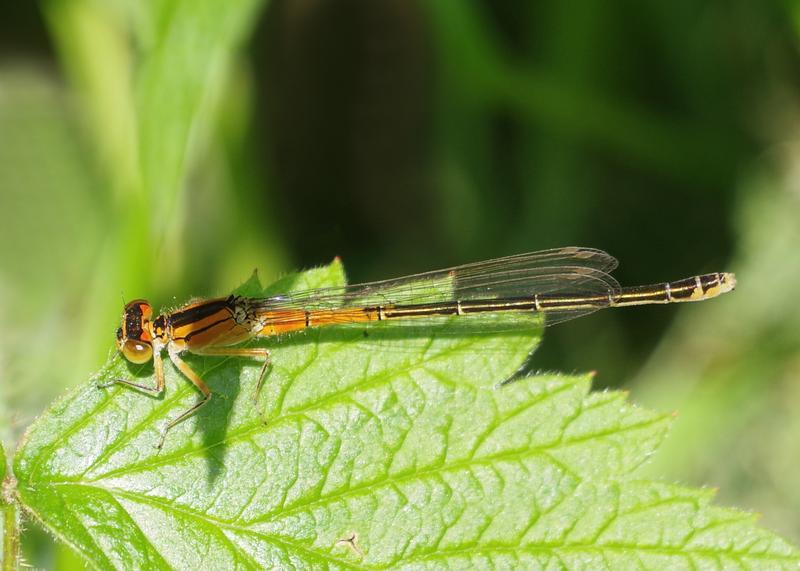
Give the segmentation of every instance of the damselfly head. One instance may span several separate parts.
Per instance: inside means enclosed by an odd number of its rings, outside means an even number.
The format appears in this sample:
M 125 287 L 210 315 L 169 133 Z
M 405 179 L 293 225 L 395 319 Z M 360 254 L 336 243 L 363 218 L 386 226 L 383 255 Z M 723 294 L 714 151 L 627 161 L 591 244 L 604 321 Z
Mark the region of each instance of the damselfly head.
M 123 312 L 121 326 L 116 333 L 117 347 L 126 359 L 135 364 L 142 364 L 151 360 L 153 352 L 150 322 L 152 315 L 152 308 L 146 300 L 135 300 L 126 304 Z

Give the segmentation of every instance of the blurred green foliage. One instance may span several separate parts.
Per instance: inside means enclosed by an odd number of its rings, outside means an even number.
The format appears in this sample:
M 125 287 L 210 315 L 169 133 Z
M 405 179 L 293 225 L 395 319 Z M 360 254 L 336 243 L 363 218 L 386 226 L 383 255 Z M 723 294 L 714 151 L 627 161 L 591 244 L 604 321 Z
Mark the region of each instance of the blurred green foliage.
M 607 2 L 368 2 L 243 2 L 228 11 L 199 1 L 53 0 L 6 6 L 0 35 L 0 428 L 11 445 L 38 412 L 68 386 L 83 383 L 107 356 L 123 298 L 148 296 L 157 306 L 228 291 L 257 266 L 265 278 L 343 256 L 352 280 L 386 277 L 522 251 L 574 244 L 605 248 L 623 260 L 618 276 L 623 284 L 647 283 L 721 269 L 737 271 L 740 287 L 734 295 L 703 305 L 606 312 L 550 330 L 532 367 L 599 372 L 598 383 L 633 388 L 633 400 L 680 413 L 675 432 L 652 469 L 693 485 L 720 485 L 722 501 L 764 513 L 765 525 L 800 541 L 798 417 L 793 408 L 800 390 L 800 344 L 794 295 L 800 282 L 799 242 L 798 49 L 800 10 L 794 2 Z M 33 562 L 50 565 L 56 557 L 27 552 Z

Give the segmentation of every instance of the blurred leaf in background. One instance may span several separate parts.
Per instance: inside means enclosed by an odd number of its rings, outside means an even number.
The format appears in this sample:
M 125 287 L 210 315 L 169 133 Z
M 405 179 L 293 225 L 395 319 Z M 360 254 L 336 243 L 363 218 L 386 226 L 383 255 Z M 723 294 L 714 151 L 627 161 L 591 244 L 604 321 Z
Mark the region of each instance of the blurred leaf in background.
M 742 181 L 736 224 L 741 230 L 737 257 L 733 265 L 739 284 L 735 298 L 729 304 L 698 308 L 697 312 L 683 313 L 634 382 L 643 401 L 680 411 L 676 428 L 666 448 L 651 465 L 651 473 L 719 485 L 723 500 L 764 513 L 765 524 L 791 537 L 800 537 L 800 490 L 796 484 L 800 475 L 800 459 L 794 452 L 800 444 L 800 417 L 796 409 L 800 392 L 800 307 L 796 302 L 800 273 L 800 186 L 797 178 L 800 148 L 797 143 L 780 148 Z
M 30 66 L 4 66 L 0 72 L 0 209 L 4 213 L 0 231 L 0 257 L 3 261 L 0 276 L 0 318 L 4 325 L 0 332 L 0 386 L 4 439 L 9 439 L 11 427 L 24 428 L 44 404 L 59 393 L 67 378 L 76 383 L 107 354 L 107 344 L 99 345 L 91 328 L 103 326 L 95 301 L 87 295 L 97 277 L 89 275 L 94 261 L 103 254 L 105 232 L 110 221 L 102 216 L 109 199 L 99 191 L 99 182 L 89 163 L 86 141 L 81 138 L 69 113 L 70 105 L 62 90 L 40 69 Z

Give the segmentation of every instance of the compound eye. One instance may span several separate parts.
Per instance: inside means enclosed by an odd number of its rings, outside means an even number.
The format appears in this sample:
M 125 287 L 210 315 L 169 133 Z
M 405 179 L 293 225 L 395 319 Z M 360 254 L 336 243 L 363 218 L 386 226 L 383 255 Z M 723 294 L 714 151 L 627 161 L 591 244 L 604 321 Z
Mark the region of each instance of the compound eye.
M 130 339 L 125 341 L 121 349 L 122 353 L 126 359 L 135 364 L 142 364 L 151 360 L 153 353 L 152 346 L 148 343 L 136 340 Z
M 140 299 L 139 299 L 126 303 L 124 313 L 127 314 L 132 314 L 145 319 L 146 320 L 150 320 L 152 316 L 152 307 L 146 300 Z

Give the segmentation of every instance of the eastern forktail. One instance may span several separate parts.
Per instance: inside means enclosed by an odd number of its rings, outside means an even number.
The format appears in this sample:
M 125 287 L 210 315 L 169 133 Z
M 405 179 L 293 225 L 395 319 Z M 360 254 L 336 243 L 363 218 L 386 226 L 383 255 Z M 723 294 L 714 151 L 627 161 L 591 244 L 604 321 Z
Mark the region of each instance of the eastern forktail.
M 529 312 L 542 313 L 547 325 L 584 315 L 603 308 L 706 300 L 733 290 L 736 283 L 733 273 L 713 273 L 647 286 L 621 287 L 610 274 L 618 262 L 606 252 L 590 248 L 568 247 L 506 257 L 388 280 L 298 292 L 262 298 L 232 296 L 193 301 L 175 310 L 153 317 L 152 306 L 146 300 L 134 300 L 125 305 L 121 327 L 116 331 L 117 348 L 128 361 L 138 364 L 154 361 L 155 386 L 142 385 L 129 380 L 117 379 L 101 386 L 119 383 L 158 395 L 165 387 L 162 353 L 165 349 L 172 363 L 203 395 L 197 403 L 167 423 L 158 445 L 160 449 L 168 431 L 209 402 L 212 394 L 205 382 L 180 356 L 187 351 L 198 355 L 248 357 L 264 360 L 257 381 L 256 399 L 262 385 L 271 354 L 266 347 L 234 347 L 253 338 L 268 337 L 325 326 L 450 316 L 468 317 L 488 313 Z

